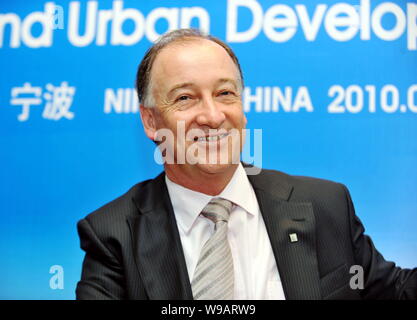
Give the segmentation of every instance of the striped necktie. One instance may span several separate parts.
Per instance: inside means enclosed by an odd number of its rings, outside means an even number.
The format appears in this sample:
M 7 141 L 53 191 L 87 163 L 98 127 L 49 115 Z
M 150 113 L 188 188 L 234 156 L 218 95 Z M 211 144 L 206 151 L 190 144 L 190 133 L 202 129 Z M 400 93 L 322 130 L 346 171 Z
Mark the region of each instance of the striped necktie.
M 211 220 L 215 223 L 215 230 L 213 234 L 204 245 L 201 251 L 200 255 L 191 285 L 192 286 L 193 296 L 195 300 L 229 300 L 233 298 L 234 284 L 234 280 L 233 261 L 229 244 L 227 238 L 227 234 L 228 228 L 227 224 L 232 207 L 232 202 L 221 198 L 213 198 L 202 211 L 201 215 Z

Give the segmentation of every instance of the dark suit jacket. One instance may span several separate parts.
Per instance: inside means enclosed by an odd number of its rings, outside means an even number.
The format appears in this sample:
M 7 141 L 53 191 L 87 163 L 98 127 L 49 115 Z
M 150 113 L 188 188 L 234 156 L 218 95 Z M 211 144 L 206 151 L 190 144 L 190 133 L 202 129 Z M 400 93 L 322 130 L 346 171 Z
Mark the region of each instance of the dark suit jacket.
M 399 269 L 394 263 L 386 261 L 375 248 L 370 238 L 364 234 L 364 228 L 355 213 L 348 190 L 341 184 L 313 178 L 292 176 L 277 171 L 264 170 L 258 175 L 248 176 L 256 194 L 271 243 L 286 299 L 417 299 L 417 269 Z M 193 299 L 184 256 L 173 210 L 165 182 L 164 172 L 156 178 L 137 184 L 125 194 L 79 221 L 78 228 L 82 249 L 86 252 L 81 277 L 76 290 L 77 299 Z M 349 272 L 351 265 L 361 265 L 364 270 L 364 289 L 351 290 L 349 283 L 352 276 Z M 298 234 L 298 242 L 290 242 L 290 233 Z

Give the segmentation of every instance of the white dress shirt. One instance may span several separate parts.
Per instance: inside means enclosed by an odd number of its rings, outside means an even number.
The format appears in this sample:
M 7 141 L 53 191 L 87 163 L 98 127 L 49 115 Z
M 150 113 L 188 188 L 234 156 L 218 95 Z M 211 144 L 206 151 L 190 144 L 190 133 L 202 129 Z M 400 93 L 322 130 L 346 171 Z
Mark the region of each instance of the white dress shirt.
M 221 197 L 234 203 L 228 223 L 228 238 L 233 259 L 234 271 L 234 299 L 239 300 L 262 299 L 270 299 L 281 300 L 285 299 L 281 281 L 270 242 L 254 190 L 241 163 L 237 168 L 230 182 L 220 194 L 215 197 Z M 214 232 L 214 222 L 200 215 L 201 211 L 213 197 L 208 195 L 185 188 L 173 182 L 165 175 L 168 190 L 172 203 L 186 262 L 189 278 L 191 284 L 202 247 Z

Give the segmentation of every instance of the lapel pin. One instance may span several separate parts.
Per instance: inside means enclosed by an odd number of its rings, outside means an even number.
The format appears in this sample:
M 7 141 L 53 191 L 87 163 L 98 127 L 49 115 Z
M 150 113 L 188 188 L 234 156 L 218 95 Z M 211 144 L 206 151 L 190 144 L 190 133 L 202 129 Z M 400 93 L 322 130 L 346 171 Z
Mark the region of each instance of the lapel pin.
M 292 243 L 295 242 L 299 241 L 298 240 L 297 234 L 295 233 L 291 233 L 290 235 L 289 233 L 290 240 Z

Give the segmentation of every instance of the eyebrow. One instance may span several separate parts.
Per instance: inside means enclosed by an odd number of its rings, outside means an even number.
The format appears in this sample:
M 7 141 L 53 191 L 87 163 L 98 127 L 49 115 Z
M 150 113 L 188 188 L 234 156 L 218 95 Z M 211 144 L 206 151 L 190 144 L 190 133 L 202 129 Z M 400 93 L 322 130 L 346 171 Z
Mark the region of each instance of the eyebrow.
M 170 95 L 174 93 L 176 91 L 180 89 L 182 89 L 192 87 L 194 86 L 194 84 L 190 82 L 183 82 L 185 83 L 180 83 L 174 86 L 168 91 L 168 95 Z M 236 88 L 234 89 L 238 89 L 238 85 L 236 81 L 236 80 L 229 78 L 222 78 L 216 81 L 216 85 L 227 83 L 233 84 L 232 85 Z
M 174 86 L 169 90 L 167 96 L 171 95 L 176 91 L 180 89 L 186 88 L 194 86 L 194 84 L 189 82 L 183 82 L 185 83 L 180 83 Z
M 236 80 L 229 78 L 222 78 L 217 81 L 218 84 L 229 83 L 230 83 L 236 88 L 234 89 L 238 89 L 238 85 L 236 81 Z

